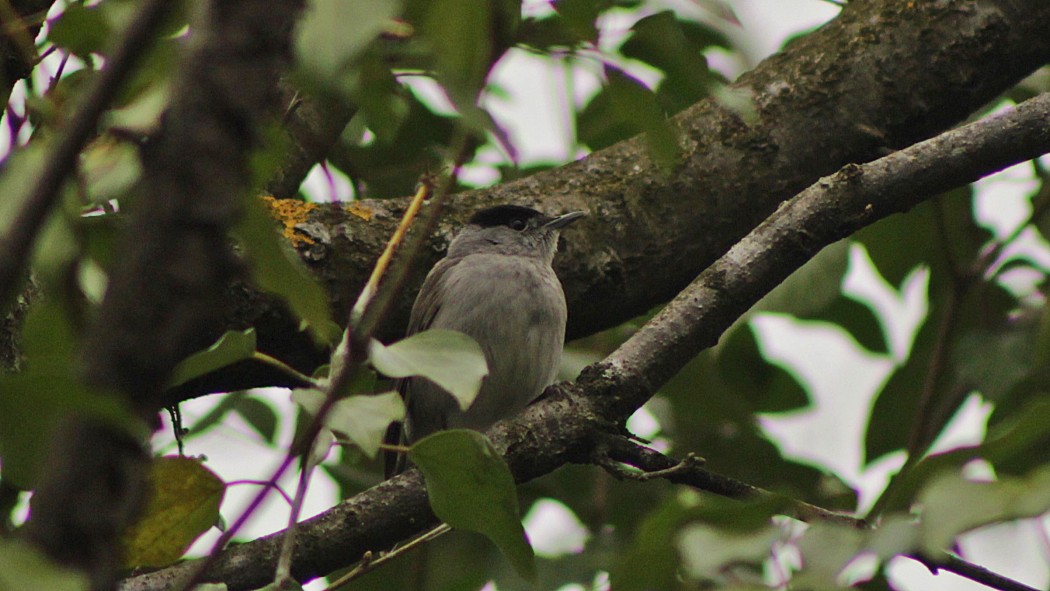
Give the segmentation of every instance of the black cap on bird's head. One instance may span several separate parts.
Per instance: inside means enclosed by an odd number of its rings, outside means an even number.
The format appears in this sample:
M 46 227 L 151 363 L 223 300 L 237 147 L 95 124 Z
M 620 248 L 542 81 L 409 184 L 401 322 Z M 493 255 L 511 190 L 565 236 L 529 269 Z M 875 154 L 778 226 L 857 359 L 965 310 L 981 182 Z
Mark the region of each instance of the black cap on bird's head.
M 506 204 L 486 208 L 477 212 L 468 220 L 468 224 L 476 225 L 484 228 L 489 227 L 504 226 L 520 231 L 530 227 L 535 228 L 560 229 L 585 215 L 581 212 L 573 212 L 557 217 L 550 217 L 534 209 L 523 206 Z
M 549 260 L 553 256 L 559 230 L 584 216 L 583 212 L 573 212 L 556 217 L 548 216 L 534 209 L 524 206 L 505 204 L 482 209 L 472 215 L 464 229 L 450 245 L 449 256 L 462 256 L 472 253 L 486 252 L 511 255 L 538 256 Z

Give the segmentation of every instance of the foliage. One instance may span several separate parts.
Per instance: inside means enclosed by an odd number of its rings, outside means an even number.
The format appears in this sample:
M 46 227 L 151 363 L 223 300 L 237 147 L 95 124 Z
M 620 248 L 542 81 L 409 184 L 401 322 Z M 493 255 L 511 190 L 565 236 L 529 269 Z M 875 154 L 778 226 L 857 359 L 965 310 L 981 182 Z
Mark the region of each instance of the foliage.
M 496 543 L 456 532 L 431 545 L 433 558 L 415 569 L 381 569 L 361 577 L 356 588 L 401 589 L 417 569 L 428 588 L 469 588 L 493 579 L 501 589 L 593 584 L 608 574 L 615 589 L 766 588 L 789 584 L 808 589 L 836 589 L 857 581 L 887 587 L 887 561 L 901 555 L 936 558 L 980 527 L 1043 515 L 1050 507 L 1047 493 L 1050 332 L 1045 297 L 1050 256 L 1044 239 L 1050 192 L 1045 161 L 1018 170 L 1028 183 L 1012 193 L 1022 217 L 1004 229 L 978 212 L 988 185 L 963 186 L 825 249 L 664 386 L 630 426 L 670 455 L 703 454 L 708 468 L 784 495 L 751 503 L 731 502 L 660 481 L 620 482 L 593 467 L 571 466 L 519 488 L 487 439 L 473 432 L 439 433 L 416 444 L 408 457 L 424 471 L 436 515 L 456 528 L 483 533 Z M 561 162 L 518 162 L 514 135 L 492 106 L 504 94 L 497 71 L 511 53 L 601 81 L 581 105 L 571 91 L 562 98 L 573 132 L 566 158 L 644 133 L 653 161 L 672 168 L 681 153 L 676 129 L 667 118 L 720 89 L 724 78 L 706 65 L 709 54 L 737 51 L 720 11 L 674 12 L 640 0 L 563 0 L 533 15 L 512 0 L 314 0 L 296 32 L 296 86 L 308 96 L 355 105 L 356 111 L 328 158 L 330 167 L 348 176 L 357 197 L 410 194 L 419 176 L 447 165 L 456 138 L 469 136 L 467 166 L 487 167 L 499 183 Z M 120 262 L 124 214 L 136 208 L 140 148 L 160 126 L 191 11 L 177 11 L 148 48 L 147 59 L 105 114 L 33 253 L 33 273 L 47 297 L 36 299 L 21 331 L 23 367 L 0 377 L 0 454 L 3 484 L 29 490 L 39 481 L 50 436 L 67 415 L 94 415 L 138 435 L 146 430 L 113 396 L 92 390 L 77 378 L 78 338 L 104 292 L 106 273 Z M 41 67 L 50 75 L 28 79 L 4 118 L 12 140 L 0 173 L 0 232 L 17 211 L 53 141 L 134 12 L 131 0 L 73 2 L 53 14 L 33 51 L 54 51 Z M 317 419 L 325 429 L 305 465 L 320 464 L 344 498 L 378 482 L 381 436 L 405 411 L 395 392 L 375 394 L 374 375 L 362 368 L 343 392 L 327 392 L 328 379 L 294 375 L 312 386 L 293 393 L 302 424 Z M 179 559 L 193 538 L 216 523 L 228 479 L 187 458 L 157 458 L 151 508 L 129 538 L 129 565 L 163 566 Z M 284 301 L 320 345 L 334 343 L 338 334 L 324 292 L 254 200 L 245 200 L 245 219 L 233 234 L 258 286 Z M 425 376 L 468 405 L 487 371 L 477 343 L 462 335 L 432 331 L 368 350 L 369 366 L 388 377 Z M 264 449 L 290 447 L 278 436 L 291 420 L 263 393 L 235 392 L 200 402 L 201 414 L 185 435 L 190 446 L 236 416 L 245 420 Z M 518 519 L 519 508 L 552 498 L 579 516 L 589 539 L 580 552 L 552 555 L 530 545 Z M 784 420 L 823 413 L 835 405 L 851 407 L 864 424 L 838 424 L 856 450 L 836 449 L 808 458 L 776 431 Z M 83 589 L 86 584 L 18 543 L 0 538 L 0 588 Z M 177 366 L 172 387 L 250 358 L 293 373 L 283 362 L 259 354 L 253 330 L 234 331 Z M 787 518 L 786 497 L 866 517 L 876 527 L 864 530 L 822 521 L 805 526 Z M 844 366 L 778 353 L 777 339 L 799 343 L 814 331 L 861 361 Z M 973 395 L 990 407 L 986 432 L 964 446 L 940 444 Z M 623 341 L 645 318 L 575 343 L 565 359 L 599 359 Z M 288 156 L 277 142 L 257 154 L 257 186 Z M 884 484 L 862 490 L 862 480 L 896 460 L 900 470 Z M 849 379 L 857 369 L 882 371 L 881 382 L 867 391 Z M 775 336 L 763 331 L 772 320 L 791 324 Z M 324 459 L 333 439 L 345 445 L 338 457 Z M 984 467 L 986 481 L 968 476 L 975 466 Z M 15 503 L 4 504 L 5 518 L 17 514 Z M 625 35 L 609 24 L 627 22 Z M 700 0 L 701 9 L 725 4 Z M 494 166 L 486 154 L 504 155 Z

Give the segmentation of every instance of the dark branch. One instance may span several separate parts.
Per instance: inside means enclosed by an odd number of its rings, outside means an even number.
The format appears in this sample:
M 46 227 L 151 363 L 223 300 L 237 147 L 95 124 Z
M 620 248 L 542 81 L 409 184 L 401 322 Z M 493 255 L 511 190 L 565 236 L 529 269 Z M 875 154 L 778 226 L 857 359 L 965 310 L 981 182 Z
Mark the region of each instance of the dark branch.
M 924 557 L 913 557 L 935 574 L 942 570 L 947 571 L 982 584 L 988 587 L 1002 591 L 1040 591 L 1035 588 L 991 571 L 986 568 L 967 561 L 951 553 L 945 553 L 944 557 L 939 559 L 932 559 Z
M 805 502 L 786 498 L 769 491 L 703 468 L 702 462 L 692 455 L 683 460 L 676 460 L 654 450 L 637 444 L 623 437 L 609 435 L 601 437 L 595 449 L 597 463 L 616 477 L 636 478 L 639 474 L 647 478 L 659 477 L 676 484 L 681 484 L 722 496 L 742 501 L 774 497 L 784 500 L 794 511 L 794 517 L 807 522 L 818 520 L 836 523 L 859 529 L 867 528 L 868 524 L 862 519 L 841 513 L 834 512 Z M 624 472 L 621 464 L 632 466 L 642 471 L 638 473 Z
M 165 383 L 175 363 L 202 346 L 221 323 L 226 286 L 234 279 L 237 264 L 227 234 L 237 218 L 251 179 L 249 157 L 261 137 L 256 128 L 275 110 L 276 74 L 290 57 L 290 32 L 303 2 L 262 0 L 217 0 L 207 4 L 206 22 L 194 23 L 190 52 L 181 64 L 170 109 L 160 136 L 143 151 L 143 181 L 122 250 L 123 257 L 111 271 L 106 295 L 82 342 L 83 366 L 89 384 L 121 395 L 136 413 L 147 418 L 159 411 Z M 20 533 L 59 562 L 89 572 L 94 590 L 112 589 L 122 564 L 122 533 L 135 517 L 142 500 L 147 456 L 139 440 L 124 430 L 89 417 L 74 416 L 56 436 L 48 468 L 32 499 L 32 516 Z M 140 49 L 145 46 L 146 17 L 140 15 L 127 41 Z M 153 0 L 143 8 L 151 17 L 177 2 Z M 62 177 L 52 170 L 41 184 L 53 192 Z M 62 158 L 76 156 L 77 141 L 65 140 Z M 106 102 L 96 97 L 85 112 L 96 115 Z M 120 84 L 110 75 L 106 93 L 119 91 Z

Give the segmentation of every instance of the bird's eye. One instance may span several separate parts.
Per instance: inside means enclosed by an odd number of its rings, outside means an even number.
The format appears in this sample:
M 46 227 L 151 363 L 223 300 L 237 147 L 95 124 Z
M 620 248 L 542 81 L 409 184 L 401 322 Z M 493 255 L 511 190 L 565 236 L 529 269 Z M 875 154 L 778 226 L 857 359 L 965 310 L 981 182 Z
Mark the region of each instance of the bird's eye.
M 525 229 L 527 224 L 525 220 L 521 218 L 512 219 L 509 223 L 510 228 L 516 231 L 521 231 Z

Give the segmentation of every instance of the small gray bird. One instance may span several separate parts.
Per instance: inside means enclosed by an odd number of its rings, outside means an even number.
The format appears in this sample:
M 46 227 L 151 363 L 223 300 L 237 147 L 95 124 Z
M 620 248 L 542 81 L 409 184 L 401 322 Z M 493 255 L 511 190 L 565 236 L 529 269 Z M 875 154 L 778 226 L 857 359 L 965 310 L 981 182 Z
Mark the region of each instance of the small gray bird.
M 586 215 L 579 211 L 552 218 L 530 208 L 513 205 L 501 205 L 477 211 L 450 244 L 446 257 L 436 264 L 426 278 L 412 308 L 407 336 L 431 328 L 457 330 L 475 339 L 484 351 L 489 370 L 471 407 L 462 412 L 454 398 L 429 380 L 415 377 L 399 381 L 398 388 L 406 400 L 407 416 L 400 439 L 410 444 L 440 429 L 463 428 L 482 430 L 499 420 L 517 414 L 556 379 L 563 345 L 567 313 L 562 285 L 551 267 L 561 229 Z

